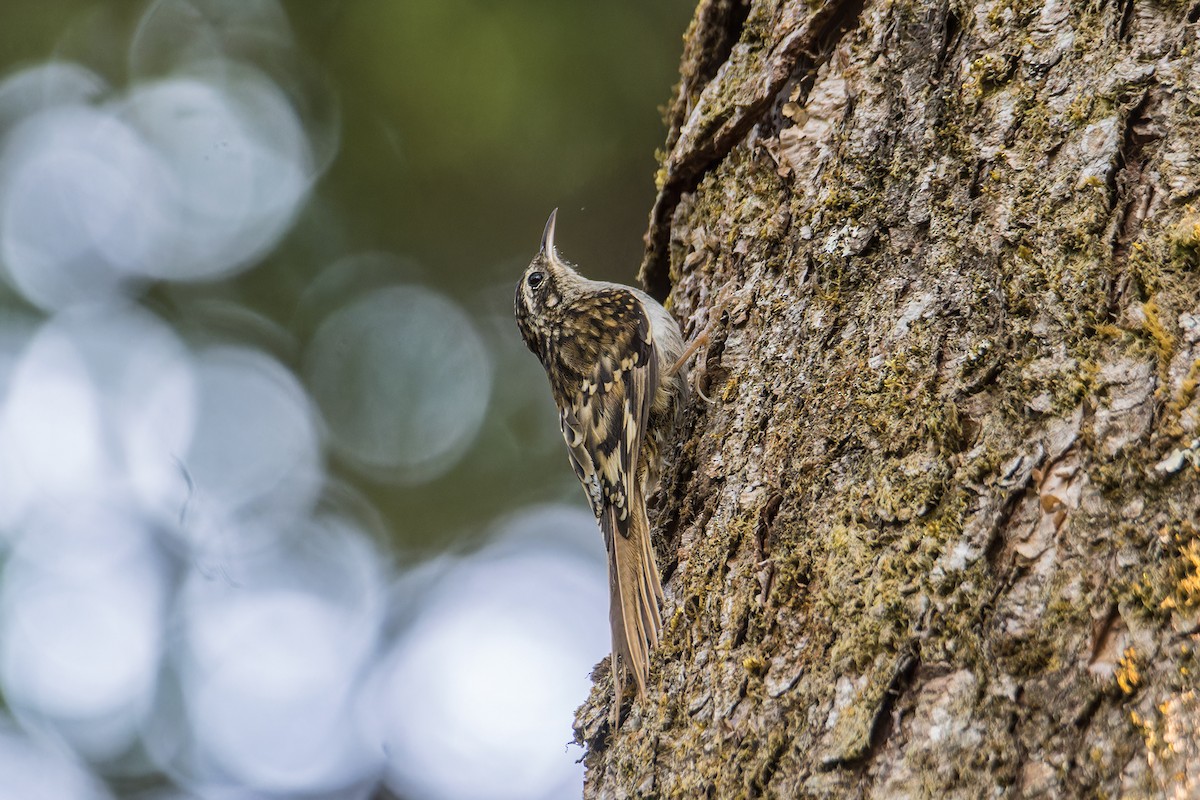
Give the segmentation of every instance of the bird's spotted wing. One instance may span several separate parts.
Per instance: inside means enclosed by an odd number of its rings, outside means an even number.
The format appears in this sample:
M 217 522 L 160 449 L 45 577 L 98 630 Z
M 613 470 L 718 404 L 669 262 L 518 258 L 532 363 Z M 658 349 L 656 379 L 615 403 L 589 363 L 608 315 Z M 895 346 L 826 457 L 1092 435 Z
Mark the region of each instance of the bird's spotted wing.
M 637 477 L 638 459 L 658 379 L 658 365 L 648 317 L 640 301 L 628 290 L 616 289 L 596 294 L 587 300 L 591 307 L 579 310 L 595 321 L 599 340 L 606 343 L 594 353 L 594 364 L 581 370 L 585 378 L 561 409 L 561 426 L 573 466 L 598 518 L 611 510 L 617 533 L 629 537 L 632 483 Z
M 562 429 L 573 465 L 593 507 L 607 549 L 610 590 L 610 622 L 613 636 L 614 726 L 619 726 L 625 672 L 632 673 L 639 695 L 645 696 L 650 670 L 649 652 L 657 643 L 662 624 L 659 608 L 663 595 L 652 546 L 638 462 L 659 377 L 657 355 L 647 312 L 639 299 L 628 289 L 613 289 L 592 295 L 578 311 L 596 327 L 588 341 L 598 343 L 593 350 L 561 348 L 581 378 L 575 388 L 564 392 L 560 404 Z

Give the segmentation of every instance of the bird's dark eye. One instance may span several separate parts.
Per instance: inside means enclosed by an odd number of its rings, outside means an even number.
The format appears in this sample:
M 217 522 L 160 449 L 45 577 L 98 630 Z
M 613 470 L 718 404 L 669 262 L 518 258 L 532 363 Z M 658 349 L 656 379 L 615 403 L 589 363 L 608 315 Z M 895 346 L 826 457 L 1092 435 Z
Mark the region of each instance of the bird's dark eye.
M 536 271 L 529 274 L 527 281 L 529 286 L 534 289 L 538 288 L 544 282 L 544 273 Z

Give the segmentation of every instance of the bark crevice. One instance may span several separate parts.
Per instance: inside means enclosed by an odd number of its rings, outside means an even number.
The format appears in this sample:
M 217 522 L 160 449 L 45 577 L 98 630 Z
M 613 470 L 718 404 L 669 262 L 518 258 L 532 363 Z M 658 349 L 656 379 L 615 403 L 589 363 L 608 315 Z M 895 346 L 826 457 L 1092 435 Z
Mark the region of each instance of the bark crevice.
M 753 41 L 747 41 L 744 17 L 741 38 L 694 102 L 686 104 L 687 113 L 669 133 L 669 148 L 659 172 L 658 189 L 645 238 L 646 250 L 638 277 L 648 293 L 663 300 L 671 289 L 668 265 L 671 220 L 682 195 L 695 189 L 704 176 L 729 153 L 776 100 L 782 88 L 793 75 L 813 72 L 832 52 L 836 39 L 855 27 L 866 0 L 830 0 L 799 19 L 780 20 L 788 31 L 780 40 L 766 43 L 769 47 L 764 54 L 762 38 L 771 35 L 770 27 L 753 30 Z M 688 31 L 690 36 L 708 37 L 707 27 L 731 25 L 731 15 L 710 14 L 698 19 L 699 24 Z

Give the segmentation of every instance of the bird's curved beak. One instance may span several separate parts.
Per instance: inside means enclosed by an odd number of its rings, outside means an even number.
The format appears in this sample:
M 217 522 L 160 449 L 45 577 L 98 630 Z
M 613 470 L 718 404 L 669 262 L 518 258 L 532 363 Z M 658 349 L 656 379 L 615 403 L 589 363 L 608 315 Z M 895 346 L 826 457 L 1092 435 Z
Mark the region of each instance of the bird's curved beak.
M 551 213 L 546 224 L 541 241 L 539 253 L 548 258 L 552 258 L 556 255 L 554 241 L 557 207 Z

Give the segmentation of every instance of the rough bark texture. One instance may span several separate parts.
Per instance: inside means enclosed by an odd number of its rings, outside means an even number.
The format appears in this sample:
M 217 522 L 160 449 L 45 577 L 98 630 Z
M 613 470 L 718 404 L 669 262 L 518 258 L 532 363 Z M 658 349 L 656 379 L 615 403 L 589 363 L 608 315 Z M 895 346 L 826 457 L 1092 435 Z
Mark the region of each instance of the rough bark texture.
M 641 277 L 695 333 L 715 323 L 695 379 L 712 401 L 695 400 L 653 513 L 667 579 L 666 635 L 653 663 L 650 699 L 633 705 L 618 734 L 606 725 L 611 685 L 604 669 L 576 724 L 587 751 L 586 797 L 771 797 L 1200 796 L 1200 704 L 1195 653 L 1200 602 L 1200 69 L 1200 4 L 1173 2 L 838 0 L 703 0 L 690 27 Z

